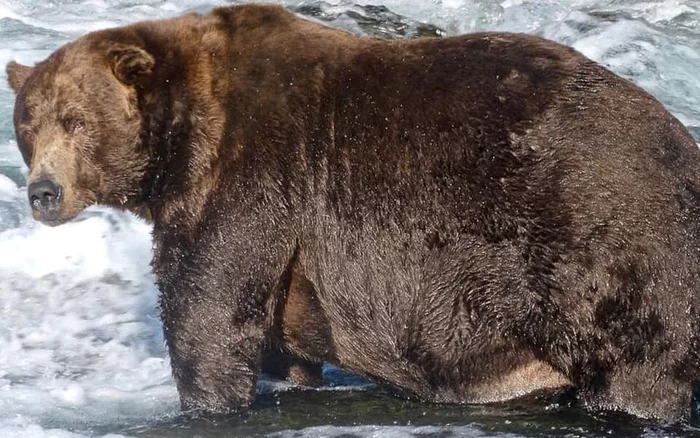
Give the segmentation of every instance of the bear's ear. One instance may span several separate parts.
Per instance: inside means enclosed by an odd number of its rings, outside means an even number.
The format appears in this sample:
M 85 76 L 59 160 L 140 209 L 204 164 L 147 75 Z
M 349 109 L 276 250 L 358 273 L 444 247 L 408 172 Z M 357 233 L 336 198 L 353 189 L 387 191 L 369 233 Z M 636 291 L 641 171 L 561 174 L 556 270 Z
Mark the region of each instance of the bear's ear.
M 14 61 L 10 61 L 6 66 L 6 70 L 8 81 L 8 83 L 14 92 L 17 94 L 26 80 L 30 75 L 33 69 L 33 67 L 23 65 L 18 63 Z
M 138 46 L 132 45 L 119 45 L 111 48 L 108 53 L 113 72 L 118 79 L 125 84 L 130 85 L 142 85 L 151 74 L 155 64 L 154 58 L 147 52 Z

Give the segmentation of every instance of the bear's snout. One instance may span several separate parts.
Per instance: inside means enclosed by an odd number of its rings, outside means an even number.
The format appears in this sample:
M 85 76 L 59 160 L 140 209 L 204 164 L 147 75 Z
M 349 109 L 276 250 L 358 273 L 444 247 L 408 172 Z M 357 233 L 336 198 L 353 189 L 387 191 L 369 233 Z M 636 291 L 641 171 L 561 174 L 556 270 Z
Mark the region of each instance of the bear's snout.
M 28 195 L 30 204 L 32 209 L 35 213 L 35 217 L 38 215 L 37 219 L 44 220 L 53 220 L 57 216 L 61 200 L 61 187 L 53 181 L 49 179 L 44 179 L 31 183 L 28 188 Z

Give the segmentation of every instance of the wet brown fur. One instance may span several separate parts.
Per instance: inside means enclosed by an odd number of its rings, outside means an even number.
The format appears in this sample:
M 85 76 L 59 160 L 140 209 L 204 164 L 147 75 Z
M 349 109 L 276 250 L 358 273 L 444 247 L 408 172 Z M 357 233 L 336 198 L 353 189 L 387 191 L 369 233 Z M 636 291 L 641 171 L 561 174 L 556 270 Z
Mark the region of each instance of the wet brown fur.
M 65 188 L 60 224 L 95 202 L 139 212 L 153 219 L 154 269 L 160 289 L 164 330 L 183 407 L 210 412 L 233 411 L 251 403 L 262 356 L 269 359 L 262 370 L 306 384 L 319 384 L 321 361 L 332 362 L 386 384 L 407 396 L 435 402 L 483 402 L 507 400 L 536 390 L 574 385 L 584 406 L 670 420 L 687 419 L 698 368 L 698 301 L 700 185 L 698 147 L 683 126 L 647 93 L 566 47 L 529 35 L 482 33 L 442 39 L 391 42 L 357 37 L 300 19 L 278 6 L 247 5 L 91 33 L 64 47 L 32 69 L 9 63 L 8 81 L 17 94 L 14 125 L 32 180 L 50 176 Z M 74 119 L 84 120 L 85 129 L 70 131 Z

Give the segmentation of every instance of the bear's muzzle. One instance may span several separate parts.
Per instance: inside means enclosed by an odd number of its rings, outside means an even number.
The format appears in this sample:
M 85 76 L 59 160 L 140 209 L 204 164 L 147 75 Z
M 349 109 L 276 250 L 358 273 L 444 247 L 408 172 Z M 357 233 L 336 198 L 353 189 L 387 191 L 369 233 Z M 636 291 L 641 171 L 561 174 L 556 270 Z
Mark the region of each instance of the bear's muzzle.
M 43 179 L 32 183 L 28 187 L 28 194 L 29 200 L 35 219 L 48 222 L 54 221 L 58 218 L 62 196 L 62 188 L 51 179 Z

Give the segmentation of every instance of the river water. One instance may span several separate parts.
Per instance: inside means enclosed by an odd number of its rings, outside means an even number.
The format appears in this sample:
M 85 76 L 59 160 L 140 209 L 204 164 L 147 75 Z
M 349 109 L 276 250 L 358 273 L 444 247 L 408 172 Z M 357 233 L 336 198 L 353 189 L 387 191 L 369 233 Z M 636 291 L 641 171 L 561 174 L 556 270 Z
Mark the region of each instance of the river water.
M 257 408 L 246 414 L 228 419 L 194 419 L 181 416 L 156 310 L 157 293 L 150 270 L 150 226 L 129 215 L 100 208 L 90 208 L 72 223 L 53 229 L 32 222 L 25 192 L 26 169 L 17 150 L 11 123 L 14 97 L 5 83 L 4 68 L 0 85 L 0 437 L 76 437 L 91 436 L 212 437 L 235 436 L 325 437 L 578 436 L 642 435 L 651 437 L 692 435 L 700 431 L 692 427 L 659 427 L 621 416 L 591 415 L 571 407 L 569 399 L 531 399 L 495 406 L 435 406 L 398 399 L 369 383 L 331 368 L 325 369 L 326 387 L 319 390 L 302 389 L 264 378 L 259 382 Z M 498 30 L 535 33 L 571 46 L 645 88 L 659 99 L 700 139 L 700 0 L 637 1 L 633 0 L 360 0 L 298 1 L 280 1 L 300 14 L 358 34 L 394 38 L 449 35 L 478 30 Z M 37 62 L 63 44 L 87 32 L 140 20 L 171 17 L 187 11 L 204 12 L 224 1 L 186 0 L 0 0 L 0 66 L 13 59 L 25 63 Z

